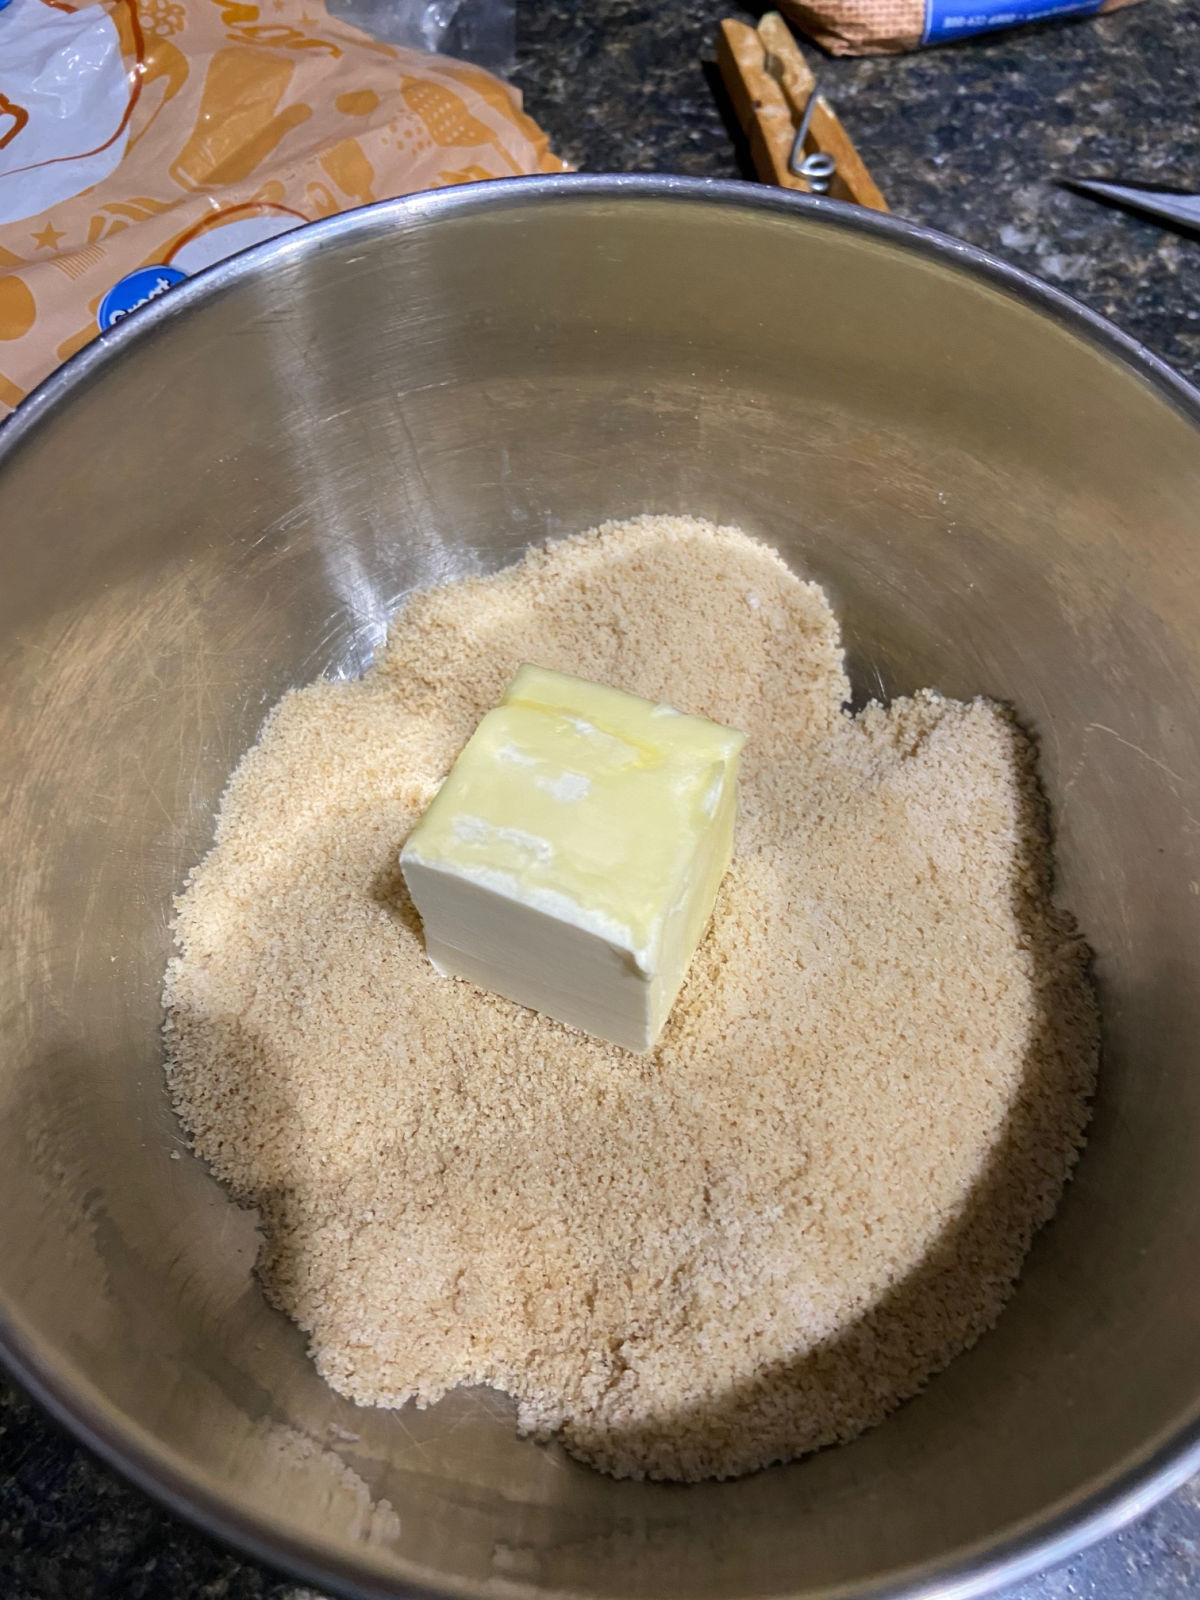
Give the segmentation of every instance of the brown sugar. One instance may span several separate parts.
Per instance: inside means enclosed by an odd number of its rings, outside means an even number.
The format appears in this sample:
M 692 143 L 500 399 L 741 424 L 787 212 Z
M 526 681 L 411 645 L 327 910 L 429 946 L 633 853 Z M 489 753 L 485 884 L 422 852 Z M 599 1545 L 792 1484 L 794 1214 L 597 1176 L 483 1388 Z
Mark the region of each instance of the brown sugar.
M 560 1435 L 571 1450 L 610 1473 L 689 1479 L 737 1474 L 854 1435 L 884 1416 L 997 1319 L 1037 1226 L 1050 1217 L 1083 1138 L 1099 1038 L 1085 945 L 1051 898 L 1051 865 L 1030 743 L 1004 708 L 924 694 L 849 716 L 838 628 L 823 593 L 746 535 L 686 518 L 647 517 L 535 550 L 506 572 L 414 595 L 398 614 L 379 662 L 359 682 L 320 682 L 285 697 L 232 777 L 213 846 L 182 894 L 165 994 L 170 1089 L 200 1155 L 263 1218 L 262 1278 L 270 1296 L 302 1326 L 326 1381 L 363 1404 L 430 1403 L 455 1384 L 487 1383 L 516 1396 L 522 1429 Z M 618 686 L 746 730 L 736 851 L 709 929 L 658 1048 L 632 1056 L 432 970 L 398 870 L 398 850 L 473 727 L 525 659 Z

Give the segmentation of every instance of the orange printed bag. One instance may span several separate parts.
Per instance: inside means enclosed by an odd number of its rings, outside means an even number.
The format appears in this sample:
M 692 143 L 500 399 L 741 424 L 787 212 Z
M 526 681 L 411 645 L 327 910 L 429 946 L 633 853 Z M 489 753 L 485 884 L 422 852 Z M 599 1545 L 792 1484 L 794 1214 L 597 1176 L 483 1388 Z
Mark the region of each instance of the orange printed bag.
M 521 111 L 518 94 L 478 67 L 381 42 L 329 15 L 317 0 L 0 0 L 0 344 L 0 418 L 61 361 L 187 276 L 239 250 L 308 221 L 381 198 L 476 179 L 562 169 L 542 133 Z

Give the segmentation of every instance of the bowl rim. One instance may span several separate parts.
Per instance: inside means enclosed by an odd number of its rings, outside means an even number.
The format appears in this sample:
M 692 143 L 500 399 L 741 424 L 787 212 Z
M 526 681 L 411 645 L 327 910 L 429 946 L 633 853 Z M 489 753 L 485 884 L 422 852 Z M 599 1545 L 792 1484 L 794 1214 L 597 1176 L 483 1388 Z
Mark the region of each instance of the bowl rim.
M 26 438 L 93 376 L 166 324 L 263 270 L 286 265 L 335 240 L 418 228 L 468 214 L 577 199 L 731 207 L 786 218 L 800 226 L 832 227 L 875 239 L 988 283 L 1109 356 L 1200 430 L 1200 391 L 1145 346 L 1064 292 L 977 247 L 895 215 L 742 181 L 642 174 L 567 174 L 480 181 L 386 200 L 311 222 L 228 257 L 198 273 L 95 339 L 41 382 L 0 426 L 0 471 Z M 296 1529 L 249 1515 L 215 1480 L 108 1406 L 99 1390 L 61 1363 L 47 1361 L 0 1290 L 0 1364 L 79 1441 L 171 1512 L 260 1562 L 353 1600 L 405 1596 L 415 1600 L 454 1600 L 493 1593 L 487 1584 L 441 1584 L 434 1573 L 389 1577 L 364 1548 L 361 1560 L 334 1552 Z M 1143 1515 L 1200 1469 L 1200 1414 L 1152 1440 L 1101 1480 L 988 1539 L 871 1583 L 821 1590 L 822 1600 L 973 1600 L 1060 1563 Z M 553 1600 L 555 1591 L 521 1585 L 530 1600 Z

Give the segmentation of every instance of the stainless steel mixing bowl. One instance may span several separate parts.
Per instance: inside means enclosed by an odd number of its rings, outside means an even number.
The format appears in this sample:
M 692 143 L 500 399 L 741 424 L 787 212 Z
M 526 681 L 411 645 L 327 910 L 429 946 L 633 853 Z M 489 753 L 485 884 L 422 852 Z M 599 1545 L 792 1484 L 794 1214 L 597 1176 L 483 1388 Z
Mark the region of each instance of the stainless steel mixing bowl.
M 263 246 L 183 286 L 75 359 L 0 434 L 0 724 L 6 761 L 0 1098 L 0 1320 L 11 1366 L 79 1434 L 165 1501 L 242 1545 L 345 1593 L 613 1597 L 973 1596 L 1121 1523 L 1200 1463 L 1200 397 L 1078 306 L 963 247 L 876 216 L 745 187 L 653 179 L 562 179 L 470 187 L 355 212 Z M 735 1483 L 683 1488 L 612 1481 L 515 1435 L 509 1405 L 493 1393 L 458 1393 L 428 1412 L 360 1412 L 317 1380 L 297 1331 L 263 1302 L 252 1275 L 255 1229 L 186 1151 L 163 1092 L 157 1027 L 170 898 L 210 840 L 215 801 L 267 708 L 286 687 L 367 662 L 399 597 L 414 586 L 506 563 L 528 542 L 648 509 L 737 521 L 830 586 L 842 614 L 860 694 L 936 686 L 1011 698 L 1037 732 L 1057 823 L 1062 892 L 1094 945 L 1106 1019 L 1106 1056 L 1091 1143 L 1057 1219 L 1038 1239 L 1018 1294 L 998 1328 L 882 1427 L 849 1446 Z

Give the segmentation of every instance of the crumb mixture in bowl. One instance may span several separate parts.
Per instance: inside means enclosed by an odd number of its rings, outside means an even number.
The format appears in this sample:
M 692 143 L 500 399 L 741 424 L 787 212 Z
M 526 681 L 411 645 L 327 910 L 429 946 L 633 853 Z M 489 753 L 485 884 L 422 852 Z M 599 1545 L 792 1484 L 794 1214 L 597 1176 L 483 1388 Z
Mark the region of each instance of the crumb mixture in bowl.
M 879 1420 L 996 1321 L 1037 1226 L 1051 1215 L 1082 1140 L 1099 1045 L 1085 945 L 1050 896 L 1050 856 L 1030 743 L 1004 707 L 923 694 L 849 716 L 838 628 L 824 594 L 742 533 L 687 519 L 649 516 L 534 550 L 507 572 L 414 595 L 396 617 L 380 660 L 359 682 L 320 682 L 285 697 L 230 781 L 212 849 L 181 895 L 165 997 L 170 1089 L 201 1157 L 262 1217 L 265 1288 L 308 1334 L 316 1365 L 332 1387 L 367 1405 L 433 1401 L 455 1384 L 491 1384 L 517 1398 L 520 1422 L 612 1474 L 687 1479 L 738 1474 L 854 1435 Z M 735 854 L 712 921 L 658 1048 L 632 1056 L 432 970 L 398 869 L 399 848 L 478 720 L 526 660 L 666 701 L 746 731 Z

